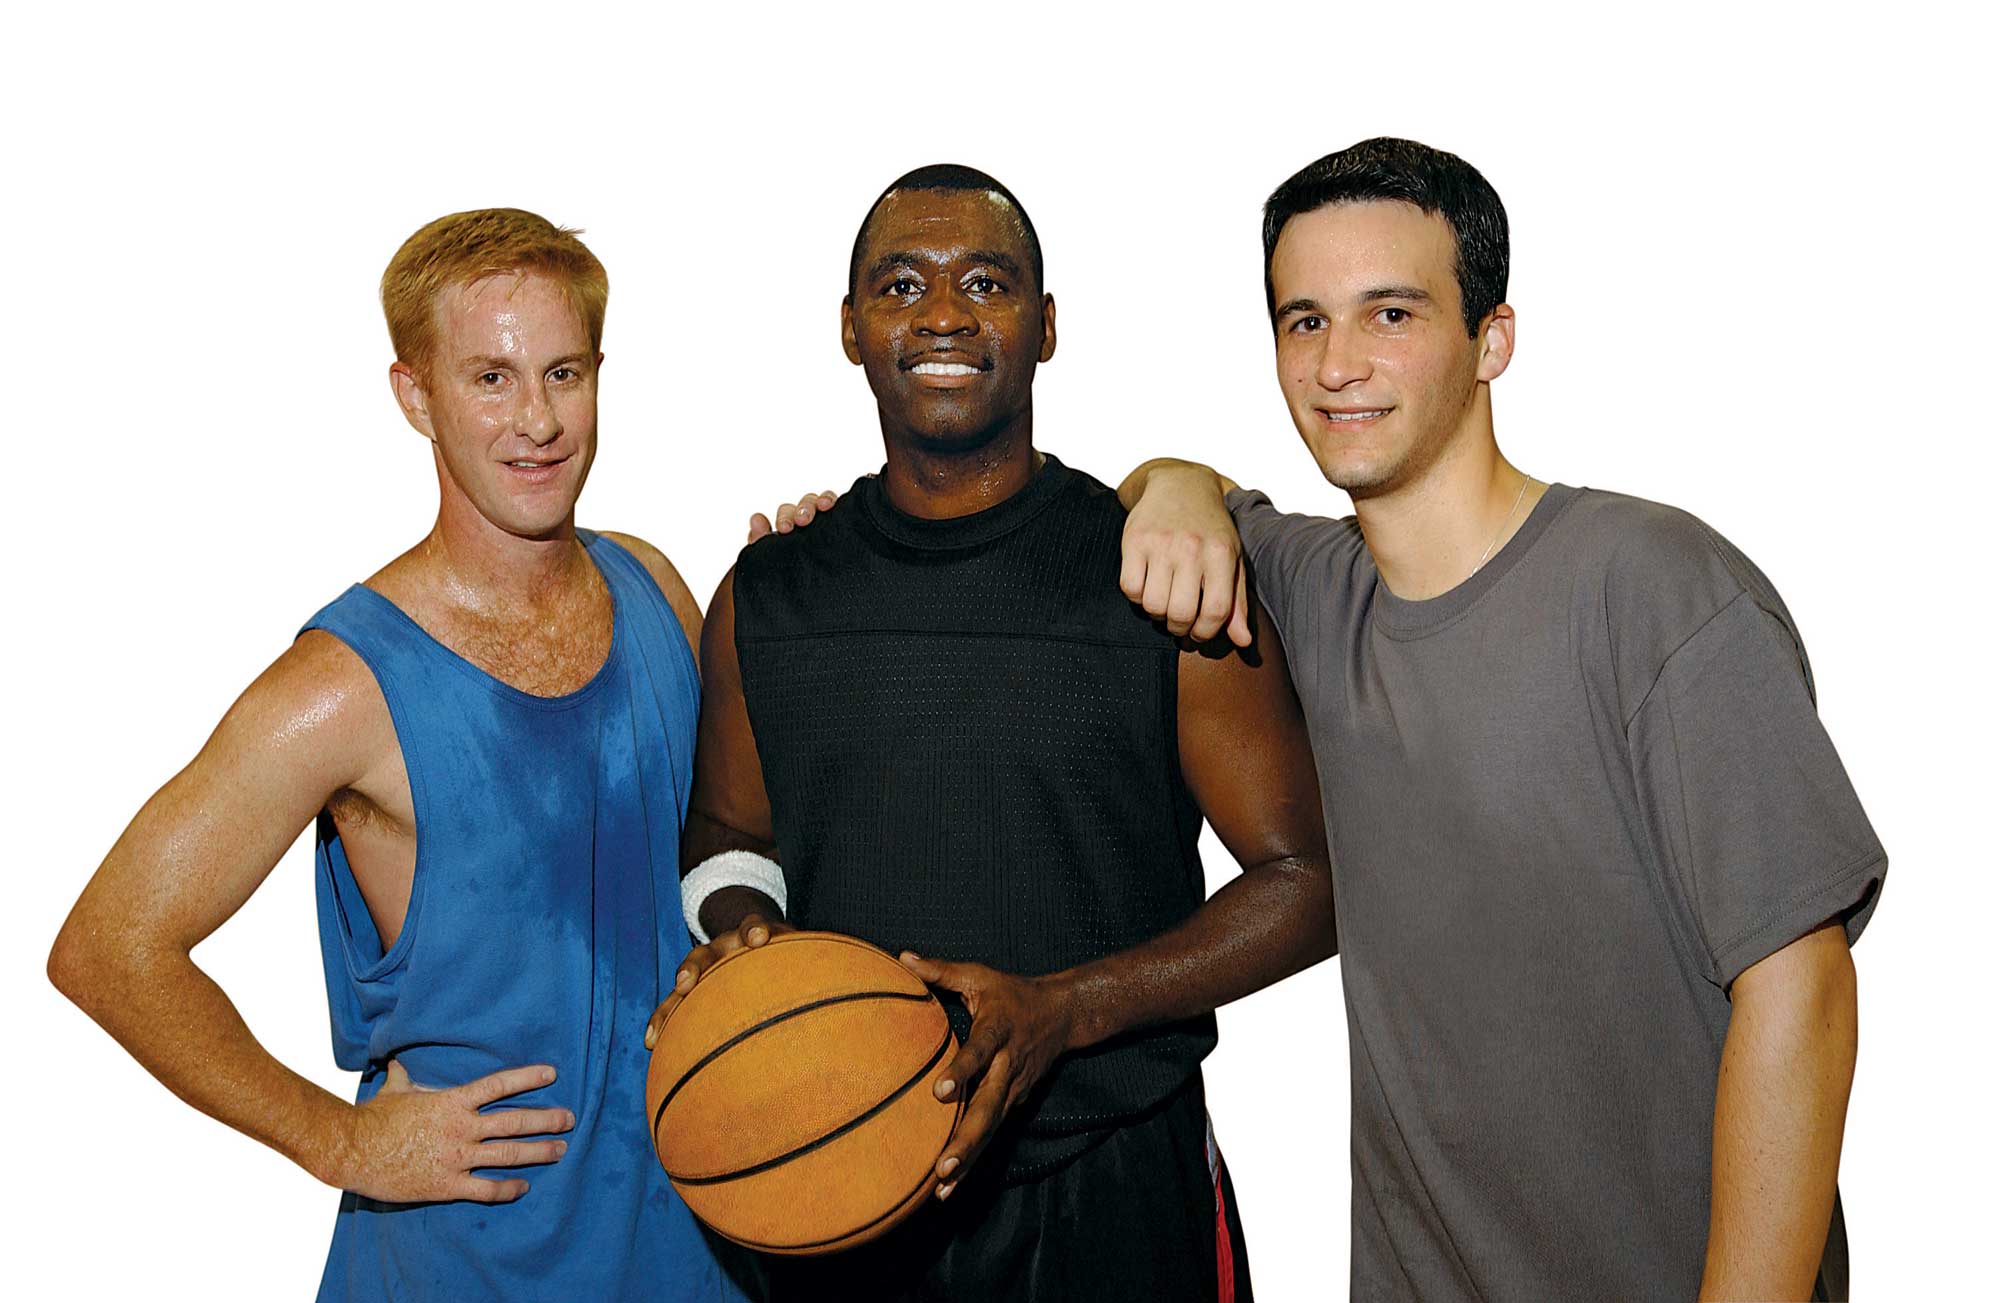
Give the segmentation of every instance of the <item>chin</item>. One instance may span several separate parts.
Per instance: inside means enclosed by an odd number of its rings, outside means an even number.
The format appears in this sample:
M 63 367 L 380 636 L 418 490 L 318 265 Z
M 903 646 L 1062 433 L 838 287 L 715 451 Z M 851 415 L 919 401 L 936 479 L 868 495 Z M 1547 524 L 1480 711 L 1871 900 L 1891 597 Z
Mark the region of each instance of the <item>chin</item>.
M 1364 494 L 1384 488 L 1395 480 L 1401 467 L 1382 458 L 1358 456 L 1315 447 L 1310 449 L 1325 479 L 1333 486 L 1351 494 Z
M 947 419 L 911 422 L 908 428 L 914 432 L 914 443 L 924 452 L 936 455 L 964 454 L 976 451 L 989 445 L 1004 427 L 1004 422 L 962 422 Z

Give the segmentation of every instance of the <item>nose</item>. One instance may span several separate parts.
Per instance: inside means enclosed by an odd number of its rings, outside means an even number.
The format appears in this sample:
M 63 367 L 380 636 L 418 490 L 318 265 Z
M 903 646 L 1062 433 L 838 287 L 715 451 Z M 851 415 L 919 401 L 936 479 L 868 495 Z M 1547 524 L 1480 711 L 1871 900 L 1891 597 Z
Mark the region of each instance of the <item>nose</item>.
M 1372 373 L 1372 360 L 1369 356 L 1365 339 L 1357 332 L 1332 328 L 1324 333 L 1321 354 L 1315 372 L 1315 379 L 1319 386 L 1330 392 L 1337 391 L 1350 384 L 1367 379 Z
M 560 419 L 550 401 L 545 382 L 537 382 L 526 387 L 525 400 L 517 415 L 516 430 L 538 447 L 546 446 L 562 433 L 563 427 Z
M 979 324 L 956 287 L 947 281 L 935 292 L 924 295 L 918 306 L 914 329 L 920 336 L 943 337 L 978 333 Z

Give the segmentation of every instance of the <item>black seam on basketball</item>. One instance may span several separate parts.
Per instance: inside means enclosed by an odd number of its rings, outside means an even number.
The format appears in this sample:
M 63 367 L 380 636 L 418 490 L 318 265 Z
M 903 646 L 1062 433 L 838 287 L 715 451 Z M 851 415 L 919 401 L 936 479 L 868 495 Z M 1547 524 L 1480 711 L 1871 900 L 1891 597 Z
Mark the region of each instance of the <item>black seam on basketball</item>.
M 803 1253 L 848 1241 L 869 1232 L 900 1212 L 927 1185 L 936 1179 L 928 1165 L 917 1183 L 907 1191 L 890 1207 L 871 1221 L 835 1236 L 820 1240 L 800 1243 L 782 1244 L 732 1238 L 734 1242 L 754 1250 L 778 1253 Z
M 928 991 L 915 993 L 895 991 L 864 991 L 829 997 L 802 1005 L 772 1016 L 736 1034 L 713 1049 L 688 1068 L 666 1093 L 655 1111 L 652 1121 L 652 1131 L 656 1139 L 661 1121 L 668 1106 L 685 1085 L 697 1074 L 735 1046 L 772 1026 L 819 1009 L 844 1003 L 875 999 L 891 999 L 918 1002 L 933 999 Z
M 667 1172 L 671 1181 L 684 1185 L 701 1186 L 720 1184 L 769 1171 L 816 1150 L 853 1131 L 881 1113 L 906 1094 L 938 1064 L 952 1044 L 952 1036 L 947 1026 L 944 1037 L 926 1063 L 908 1080 L 876 1104 L 842 1125 L 786 1153 L 731 1172 L 709 1176 L 685 1176 Z

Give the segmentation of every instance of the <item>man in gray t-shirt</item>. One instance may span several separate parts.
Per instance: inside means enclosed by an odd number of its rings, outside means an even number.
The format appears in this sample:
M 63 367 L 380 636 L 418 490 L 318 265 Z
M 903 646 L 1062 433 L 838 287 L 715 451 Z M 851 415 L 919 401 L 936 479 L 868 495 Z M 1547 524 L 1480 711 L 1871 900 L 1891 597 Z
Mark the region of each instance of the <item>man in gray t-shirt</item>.
M 1368 141 L 1312 165 L 1271 197 L 1265 239 L 1280 378 L 1299 430 L 1328 480 L 1354 495 L 1355 519 L 1281 515 L 1268 500 L 1190 463 L 1149 463 L 1127 481 L 1127 591 L 1179 630 L 1212 636 L 1242 594 L 1233 550 L 1202 567 L 1188 541 L 1228 539 L 1231 517 L 1307 712 L 1333 853 L 1353 1092 L 1352 1295 L 1359 1299 L 1845 1298 L 1846 1248 L 1834 1184 L 1854 1049 L 1854 974 L 1847 950 L 1870 916 L 1887 862 L 1817 716 L 1806 653 L 1781 599 L 1748 559 L 1689 514 L 1631 497 L 1534 481 L 1506 462 L 1493 439 L 1489 386 L 1512 354 L 1504 211 L 1483 178 L 1460 160 L 1406 141 Z

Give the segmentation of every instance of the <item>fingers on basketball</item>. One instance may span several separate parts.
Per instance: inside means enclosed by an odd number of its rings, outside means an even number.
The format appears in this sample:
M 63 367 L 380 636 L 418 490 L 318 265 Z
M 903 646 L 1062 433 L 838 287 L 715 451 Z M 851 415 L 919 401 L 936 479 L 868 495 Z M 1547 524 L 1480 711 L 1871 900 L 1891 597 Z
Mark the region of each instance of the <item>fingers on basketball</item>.
M 940 1156 L 937 1168 L 938 1176 L 951 1179 L 938 1187 L 937 1195 L 940 1199 L 947 1198 L 982 1152 L 1009 1105 L 1012 1089 L 1012 1072 L 1009 1057 L 1004 1050 L 995 1056 L 975 1088 L 950 1141 Z

